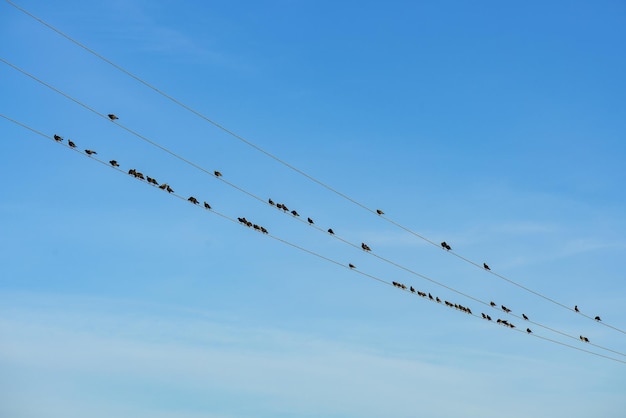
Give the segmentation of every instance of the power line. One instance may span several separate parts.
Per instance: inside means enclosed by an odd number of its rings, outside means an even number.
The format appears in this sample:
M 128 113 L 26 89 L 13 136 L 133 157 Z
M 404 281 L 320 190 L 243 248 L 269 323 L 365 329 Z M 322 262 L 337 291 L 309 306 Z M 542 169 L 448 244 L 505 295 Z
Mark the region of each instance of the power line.
M 418 233 L 369 207 L 355 199 L 341 192 L 324 182 L 301 170 L 236 133 L 232 131 L 158 88 L 71 37 L 40 18 L 27 11 L 9 0 L 5 0 L 12 6 L 96 57 L 110 65 L 179 106 L 254 149 L 313 182 L 365 210 L 380 217 L 389 223 L 422 240 L 440 249 L 440 244 Z M 495 271 L 484 269 L 481 264 L 471 260 L 454 251 L 446 251 L 463 261 L 489 273 L 495 277 L 558 306 L 573 312 L 576 312 L 572 307 L 525 286 Z M 598 322 L 602 325 L 624 334 L 626 331 L 620 329 L 605 322 Z M 579 315 L 596 322 L 594 317 L 577 311 Z
M 345 264 L 296 244 L 271 234 L 267 231 L 263 231 L 265 235 L 284 244 L 334 264 L 355 272 L 370 279 L 395 287 L 399 287 L 398 283 L 391 283 L 374 275 L 362 271 L 351 265 L 346 266 Z M 111 162 L 108 164 L 104 161 L 80 151 L 74 146 L 64 144 L 60 142 L 40 131 L 7 116 L 0 114 L 1 117 L 44 138 L 50 139 L 80 154 L 98 162 L 121 173 L 126 173 L 118 166 L 114 166 Z M 626 364 L 626 361 L 618 359 L 588 350 L 577 347 L 549 338 L 526 332 L 528 334 L 542 339 L 551 342 L 621 363 Z M 209 207 L 204 206 L 209 211 L 221 217 L 234 223 L 242 224 L 241 220 L 236 220 Z M 624 356 L 624 354 L 614 350 L 609 349 L 605 347 L 590 343 L 590 345 Z M 191 198 L 186 198 L 172 191 L 169 193 L 181 200 L 190 202 Z M 566 336 L 571 337 L 563 332 L 553 330 L 540 324 L 532 322 L 532 323 Z M 463 307 L 464 312 L 476 318 L 480 318 L 470 310 Z M 413 288 L 409 291 L 403 284 L 401 289 L 408 293 L 416 294 Z M 455 290 L 455 289 L 443 286 L 454 292 L 464 294 Z M 486 303 L 472 297 L 464 295 L 481 303 Z M 156 188 L 157 184 L 145 183 Z M 524 333 L 524 331 L 514 328 L 513 330 Z M 431 296 L 428 300 L 436 302 Z M 446 301 L 446 305 L 453 306 L 452 304 Z M 460 309 L 455 303 L 454 308 Z M 437 297 L 437 302 L 441 302 Z M 426 297 L 423 293 L 421 296 Z
M 208 170 L 186 159 L 181 156 L 118 122 L 115 122 L 116 125 L 142 140 L 147 142 L 201 171 L 212 176 L 217 179 L 262 203 L 268 205 L 268 202 L 256 195 L 226 180 L 215 172 L 212 173 Z M 366 251 L 371 255 L 378 259 L 403 270 L 422 279 L 430 282 L 476 302 L 492 308 L 493 306 L 487 302 L 451 287 L 393 261 L 383 257 L 371 251 Z M 77 99 L 69 95 L 20 68 L 0 57 L 1 61 L 48 88 L 104 119 L 110 120 L 109 116 L 103 114 Z M 574 340 L 578 340 L 576 337 L 537 322 L 532 321 L 531 323 L 545 329 L 569 338 Z M 360 247 L 332 233 L 333 237 L 355 248 Z M 495 307 L 496 310 L 504 312 L 517 318 L 522 319 L 519 315 Z M 309 225 L 324 233 L 323 229 L 308 221 Z M 621 355 L 625 355 L 617 351 L 597 346 L 598 347 Z M 305 223 L 308 223 L 297 216 L 293 218 Z

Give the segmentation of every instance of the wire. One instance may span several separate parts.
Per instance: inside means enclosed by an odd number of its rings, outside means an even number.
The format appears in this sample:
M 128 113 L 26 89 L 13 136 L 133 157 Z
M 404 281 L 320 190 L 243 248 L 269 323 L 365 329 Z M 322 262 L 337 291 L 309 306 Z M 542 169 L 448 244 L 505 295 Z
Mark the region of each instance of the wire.
M 236 133 L 232 131 L 146 81 L 83 44 L 9 0 L 5 1 L 12 6 L 68 40 L 88 52 L 144 85 L 174 103 L 221 130 L 229 135 L 288 168 L 333 193 L 369 212 L 378 216 L 389 223 L 434 246 L 440 248 L 439 244 L 403 225 L 369 207 L 294 166 Z M 593 316 L 578 312 L 569 306 L 521 284 L 495 271 L 484 269 L 481 264 L 471 260 L 454 251 L 446 251 L 458 258 L 484 271 L 521 289 L 569 311 L 575 312 L 581 316 L 596 322 Z M 604 322 L 597 322 L 602 325 L 624 334 L 626 331 Z
M 116 125 L 142 140 L 147 142 L 153 145 L 199 170 L 223 182 L 241 192 L 264 204 L 269 205 L 265 200 L 235 184 L 226 180 L 220 175 L 215 174 L 204 168 L 186 159 L 135 131 L 125 126 L 118 122 L 115 122 Z M 379 255 L 373 252 L 369 251 L 367 252 L 378 259 L 416 276 L 483 305 L 493 307 L 488 303 L 480 299 L 446 285 L 425 275 L 414 271 L 400 264 Z M 69 95 L 20 68 L 0 57 L 0 60 L 25 75 L 47 87 L 93 113 L 104 119 L 109 120 L 108 116 L 101 113 L 75 98 Z M 535 325 L 567 337 L 574 340 L 579 340 L 574 336 L 557 330 L 537 322 L 530 322 Z M 333 237 L 355 248 L 359 249 L 360 247 L 332 233 Z M 298 217 L 291 217 L 307 224 L 324 233 L 322 228 L 303 220 Z M 620 355 L 626 356 L 626 354 L 599 346 L 596 346 L 605 350 L 613 352 Z M 513 314 L 496 307 L 496 310 L 504 312 L 517 318 L 522 319 L 519 315 Z
M 271 234 L 265 231 L 264 234 L 275 240 L 299 250 L 339 266 L 355 272 L 363 276 L 387 285 L 398 287 L 396 282 L 392 283 L 378 277 L 359 270 L 355 267 L 351 265 L 346 266 L 345 264 L 335 260 Z M 126 173 L 121 169 L 114 166 L 110 163 L 108 164 L 104 161 L 82 152 L 75 148 L 57 141 L 44 133 L 7 116 L 0 114 L 1 117 L 36 134 L 53 141 L 80 154 L 98 162 L 121 173 Z M 626 364 L 626 361 L 618 359 L 574 346 L 532 333 L 527 334 L 567 347 L 621 363 Z M 234 223 L 242 224 L 240 220 L 236 220 L 211 208 L 204 207 L 211 212 L 221 217 Z M 191 198 L 186 199 L 181 195 L 174 192 L 167 193 L 181 200 L 187 201 Z M 594 344 L 590 344 L 596 347 L 613 352 L 617 354 L 625 355 L 619 352 Z M 474 317 L 480 318 L 465 307 L 462 311 Z M 405 286 L 401 289 L 408 293 L 416 294 L 412 288 L 409 292 Z M 157 185 L 145 182 L 153 187 L 157 187 Z M 450 304 L 456 308 L 461 309 L 459 306 Z M 524 331 L 517 329 L 513 330 L 524 333 Z M 436 302 L 431 297 L 429 301 Z M 568 336 L 567 334 L 559 332 L 560 334 Z M 450 303 L 446 301 L 446 306 Z M 421 295 L 425 298 L 425 294 Z M 482 303 L 480 300 L 474 299 Z M 551 328 L 543 327 L 549 329 Z
M 523 319 L 518 315 L 514 314 L 492 306 L 487 302 L 451 287 L 420 273 L 370 251 L 367 252 L 378 259 L 409 273 L 471 300 L 502 312 L 506 313 L 519 319 Z M 241 192 L 264 204 L 269 205 L 265 200 L 254 194 L 233 183 L 228 181 L 204 168 L 190 161 L 185 159 L 172 151 L 160 145 L 146 137 L 131 129 L 126 127 L 116 121 L 116 125 L 139 138 L 158 147 L 173 156 L 183 161 L 223 182 Z M 8 62 L 0 57 L 0 60 L 36 81 L 69 99 L 88 110 L 103 118 L 108 120 L 108 117 L 85 104 L 37 78 L 33 75 Z M 574 336 L 534 321 L 528 321 L 531 323 L 545 329 L 577 341 L 579 339 Z M 334 238 L 359 250 L 359 246 L 348 241 L 335 234 L 331 234 Z M 322 228 L 294 216 L 289 216 L 309 225 L 318 230 L 324 232 Z M 620 352 L 599 346 L 596 347 L 621 355 L 626 356 L 626 355 Z

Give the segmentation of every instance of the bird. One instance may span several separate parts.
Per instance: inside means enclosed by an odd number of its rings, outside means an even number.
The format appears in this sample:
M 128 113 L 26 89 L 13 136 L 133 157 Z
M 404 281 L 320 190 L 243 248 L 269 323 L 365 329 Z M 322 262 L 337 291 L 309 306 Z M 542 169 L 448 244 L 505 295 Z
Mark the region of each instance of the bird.
M 174 191 L 168 184 L 166 188 L 166 189 L 168 193 L 173 193 Z
M 292 215 L 298 217 L 296 216 L 300 216 L 298 212 L 296 210 L 292 210 L 291 213 Z
M 119 167 L 119 165 L 117 161 L 115 160 L 110 160 L 109 162 L 111 166 L 115 167 Z
M 68 139 L 68 144 L 71 148 L 75 148 L 76 146 L 74 142 Z
M 487 320 L 490 321 L 493 319 L 488 315 L 486 315 Z
M 594 319 L 597 321 L 601 321 L 601 318 L 598 316 L 597 315 Z
M 506 307 L 504 305 L 500 306 L 502 307 L 502 310 L 508 313 L 509 313 L 512 311 Z
M 485 270 L 491 270 L 489 266 L 485 263 L 483 263 L 483 266 Z
M 438 297 L 436 297 L 436 301 L 437 303 L 441 303 L 441 299 Z
M 575 312 L 580 312 L 577 305 L 576 304 L 574 308 Z
M 314 221 L 309 217 L 310 218 L 307 218 L 308 223 L 312 225 L 313 223 L 314 225 Z
M 356 268 L 354 264 L 353 266 L 353 264 L 349 263 L 349 268 L 353 269 Z
M 333 235 L 335 234 L 332 228 L 329 228 L 327 232 L 332 235 Z
M 60 142 L 64 139 L 63 138 L 56 134 L 54 134 L 54 137 L 55 141 Z
M 522 316 L 524 320 L 528 320 L 529 319 L 526 315 L 522 313 Z
M 496 305 L 492 300 L 490 303 L 491 308 L 492 307 L 496 307 Z
M 112 114 L 108 114 L 109 119 L 112 121 L 119 119 L 116 115 Z
M 205 209 L 211 209 L 211 206 L 205 201 L 203 202 L 204 204 Z
M 160 184 L 155 180 L 157 179 L 152 178 L 148 176 L 147 176 L 146 180 L 150 183 L 155 185 L 157 186 Z
M 361 246 L 363 250 L 367 251 L 371 251 L 371 249 L 367 244 L 363 243 L 362 242 Z
M 428 292 L 428 296 L 430 300 L 433 300 L 434 299 L 432 295 L 429 293 Z
M 531 334 L 532 332 L 533 331 L 529 328 L 526 329 L 526 330 L 528 334 Z
M 265 234 L 269 234 L 268 233 L 267 229 L 262 226 L 259 228 L 261 228 L 261 232 Z
M 481 313 L 483 319 L 486 319 L 486 315 L 483 313 Z
M 86 149 L 85 152 L 86 154 L 91 155 L 97 154 L 98 153 L 94 151 L 89 149 Z
M 378 215 L 383 215 L 384 213 L 382 210 L 378 209 L 376 211 Z
M 449 251 L 450 249 L 451 251 L 451 248 L 449 244 L 447 244 L 444 240 L 441 244 L 441 246 L 445 249 Z
M 273 206 L 275 205 L 274 201 L 270 198 L 269 197 L 268 202 L 269 204 Z
M 412 293 L 415 293 L 415 290 L 411 285 L 410 290 Z
M 217 177 L 221 177 L 222 176 L 221 172 L 217 171 L 214 171 L 214 175 Z
M 191 196 L 187 199 L 187 200 L 194 204 L 199 204 L 199 202 L 195 197 Z

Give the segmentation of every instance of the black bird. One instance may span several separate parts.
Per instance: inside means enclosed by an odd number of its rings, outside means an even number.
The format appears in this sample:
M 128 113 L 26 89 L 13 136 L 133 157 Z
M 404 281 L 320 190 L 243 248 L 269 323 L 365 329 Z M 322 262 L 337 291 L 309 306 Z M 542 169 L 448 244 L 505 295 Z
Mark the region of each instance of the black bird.
M 601 321 L 601 318 L 598 316 L 597 315 L 594 319 L 597 321 Z
M 261 232 L 265 234 L 269 234 L 268 233 L 267 229 L 262 226 L 259 228 L 261 228 Z
M 378 209 L 376 211 L 378 215 L 383 215 L 384 213 L 382 210 Z
M 75 143 L 68 139 L 68 144 L 71 148 L 75 148 L 76 147 Z
M 310 225 L 314 224 L 314 221 L 309 217 L 307 220 L 309 224 L 312 224 Z
M 371 251 L 371 249 L 367 244 L 363 243 L 362 242 L 361 246 L 363 250 L 367 251 Z
M 109 119 L 112 121 L 119 119 L 116 115 L 112 114 L 108 114 Z
M 166 189 L 168 193 L 173 193 L 174 191 L 168 184 L 166 188 Z
M 205 209 L 211 209 L 211 206 L 205 201 L 204 200 L 204 205 Z
M 436 301 L 437 303 L 441 303 L 441 301 L 439 297 L 436 297 Z
M 199 201 L 194 197 L 192 196 L 188 198 L 188 202 L 189 201 L 194 204 L 199 204 Z
M 483 265 L 484 269 L 489 270 L 491 270 L 489 266 L 485 263 L 483 263 Z
M 577 305 L 576 304 L 574 308 L 575 312 L 580 312 Z
M 490 303 L 491 308 L 492 307 L 496 307 L 496 305 L 492 300 Z
M 410 290 L 412 293 L 415 293 L 415 290 L 411 285 Z
M 486 319 L 486 315 L 483 313 L 481 313 L 483 319 Z
M 109 162 L 111 166 L 115 167 L 119 167 L 119 165 L 117 161 L 115 160 L 110 160 Z
M 334 235 L 334 232 L 332 228 L 329 228 L 327 232 L 332 235 Z
M 490 316 L 488 315 L 486 315 L 488 321 L 491 321 L 492 320 Z
M 89 155 L 97 154 L 98 153 L 92 150 L 87 149 L 86 148 L 85 153 Z
M 354 264 L 353 266 L 353 264 L 349 263 L 349 268 L 353 269 L 356 268 Z
M 533 331 L 529 328 L 526 329 L 528 330 L 526 330 L 528 334 L 531 334 L 532 332 Z
M 296 210 L 292 210 L 291 213 L 292 215 L 297 217 L 300 216 L 298 212 Z
M 63 138 L 55 134 L 54 133 L 54 137 L 55 141 L 60 142 L 64 139 Z
M 524 320 L 528 320 L 529 318 L 524 314 L 522 314 L 522 316 Z
M 275 205 L 275 204 L 271 198 L 269 198 L 268 201 L 269 204 L 273 206 Z
M 508 313 L 509 313 L 512 311 L 506 307 L 504 305 L 500 306 L 502 307 L 502 310 Z
M 222 176 L 221 172 L 217 171 L 214 171 L 214 175 L 217 177 L 221 177 Z
M 433 300 L 433 296 L 429 293 L 428 292 L 428 296 L 430 300 Z

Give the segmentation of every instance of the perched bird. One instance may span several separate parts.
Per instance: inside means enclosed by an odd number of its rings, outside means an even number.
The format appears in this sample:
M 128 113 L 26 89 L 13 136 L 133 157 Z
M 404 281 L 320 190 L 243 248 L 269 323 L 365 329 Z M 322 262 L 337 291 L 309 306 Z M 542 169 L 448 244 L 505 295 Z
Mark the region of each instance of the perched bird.
M 382 210 L 378 209 L 376 211 L 378 215 L 383 215 L 384 213 Z
M 493 319 L 488 315 L 486 315 L 487 320 L 490 321 Z
M 64 139 L 63 138 L 55 134 L 54 133 L 54 137 L 55 141 L 60 142 Z
M 533 331 L 529 328 L 526 329 L 526 330 L 528 334 L 531 334 L 532 332 Z
M 486 319 L 486 315 L 483 313 L 481 313 L 483 319 Z
M 164 183 L 162 184 L 158 187 L 162 190 L 166 190 L 167 188 L 168 186 L 169 188 L 168 184 Z M 130 175 L 130 172 L 129 173 Z
M 597 315 L 594 319 L 597 321 L 601 321 L 601 318 L 598 316 Z
M 441 246 L 445 249 L 449 251 L 450 249 L 451 251 L 451 248 L 445 241 L 441 243 Z
M 335 234 L 332 228 L 329 228 L 327 232 L 332 235 L 333 235 Z
M 428 296 L 430 300 L 433 300 L 433 296 L 429 293 L 428 292 Z
M 268 233 L 267 229 L 262 226 L 259 228 L 261 228 L 261 232 L 265 234 L 269 234 Z
M 415 293 L 415 290 L 411 285 L 410 290 L 412 293 Z
M 174 191 L 168 184 L 166 188 L 166 189 L 168 193 L 173 193 Z
M 441 299 L 438 297 L 436 297 L 436 301 L 437 303 L 441 303 Z
M 275 204 L 271 198 L 269 198 L 268 201 L 269 204 L 273 206 L 275 205 Z
M 491 308 L 492 307 L 496 307 L 496 305 L 492 300 L 490 303 Z
M 260 226 L 256 224 L 253 224 L 253 229 L 261 231 L 260 230 Z
M 308 223 L 312 225 L 313 223 L 314 225 L 314 221 L 309 217 L 310 218 L 307 218 Z
M 353 264 L 349 263 L 349 268 L 353 269 L 356 268 L 354 264 L 353 266 Z
M 529 318 L 524 314 L 522 314 L 522 316 L 524 320 L 528 320 Z
M 116 115 L 112 114 L 108 114 L 109 119 L 112 121 L 119 119 Z
M 145 180 L 145 179 L 144 175 L 140 172 L 136 172 L 135 175 L 135 177 L 141 179 L 141 180 Z
M 92 150 L 86 149 L 85 152 L 86 154 L 91 155 L 97 154 L 98 153 Z
M 489 266 L 485 263 L 483 263 L 483 266 L 485 270 L 491 270 Z
M 160 184 L 155 180 L 157 179 L 152 178 L 148 176 L 147 176 L 146 180 L 150 183 L 155 185 L 157 186 Z
M 500 306 L 502 307 L 502 310 L 508 313 L 509 313 L 512 311 L 506 307 L 504 305 Z
M 191 196 L 187 199 L 187 200 L 194 204 L 199 204 L 199 202 L 195 197 Z
M 117 161 L 115 160 L 110 160 L 109 162 L 111 166 L 115 167 L 119 167 L 119 165 Z
M 361 246 L 363 250 L 367 251 L 371 251 L 371 249 L 367 244 L 363 243 L 362 242 Z
M 574 308 L 575 312 L 580 312 L 577 305 L 576 304 Z
M 205 201 L 204 200 L 204 205 L 205 209 L 211 209 L 211 206 Z
M 299 214 L 296 210 L 292 210 L 291 213 L 292 215 L 297 217 L 298 215 L 299 217 Z
M 222 176 L 221 172 L 217 171 L 214 171 L 214 175 L 217 177 L 221 177 Z
M 76 144 L 70 140 L 68 138 L 68 144 L 71 148 L 75 148 L 76 146 Z
M 279 204 L 276 204 L 276 207 L 280 209 L 283 209 L 283 205 L 281 203 L 277 203 Z

